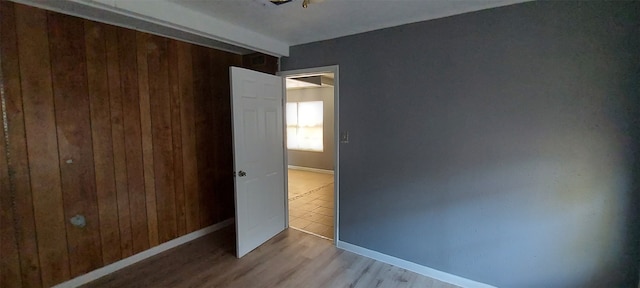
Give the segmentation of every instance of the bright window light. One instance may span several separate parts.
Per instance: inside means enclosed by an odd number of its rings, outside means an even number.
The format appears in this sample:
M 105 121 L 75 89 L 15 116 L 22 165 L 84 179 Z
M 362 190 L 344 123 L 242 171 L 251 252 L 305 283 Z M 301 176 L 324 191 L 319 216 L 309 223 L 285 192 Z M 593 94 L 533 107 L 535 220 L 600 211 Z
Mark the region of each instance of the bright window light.
M 323 152 L 323 101 L 309 101 L 307 102 L 287 102 L 286 107 L 287 137 L 287 149 L 300 150 Z

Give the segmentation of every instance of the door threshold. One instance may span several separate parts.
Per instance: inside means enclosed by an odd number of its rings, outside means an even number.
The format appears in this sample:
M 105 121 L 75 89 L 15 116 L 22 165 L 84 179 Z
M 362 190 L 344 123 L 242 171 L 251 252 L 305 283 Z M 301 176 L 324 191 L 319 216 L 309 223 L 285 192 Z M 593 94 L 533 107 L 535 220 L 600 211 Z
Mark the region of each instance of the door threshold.
M 331 238 L 308 231 L 307 231 L 303 229 L 290 226 L 289 227 L 289 228 L 305 233 L 313 235 L 330 241 L 333 241 L 333 239 Z

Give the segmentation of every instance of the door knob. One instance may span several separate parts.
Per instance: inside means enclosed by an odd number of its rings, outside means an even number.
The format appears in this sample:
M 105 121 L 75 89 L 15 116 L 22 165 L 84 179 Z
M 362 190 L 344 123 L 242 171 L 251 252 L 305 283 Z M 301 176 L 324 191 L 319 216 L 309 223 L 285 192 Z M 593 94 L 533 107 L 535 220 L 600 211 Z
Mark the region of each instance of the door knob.
M 247 173 L 241 170 L 242 171 L 239 171 L 238 175 L 240 176 L 238 177 L 243 177 L 247 175 Z

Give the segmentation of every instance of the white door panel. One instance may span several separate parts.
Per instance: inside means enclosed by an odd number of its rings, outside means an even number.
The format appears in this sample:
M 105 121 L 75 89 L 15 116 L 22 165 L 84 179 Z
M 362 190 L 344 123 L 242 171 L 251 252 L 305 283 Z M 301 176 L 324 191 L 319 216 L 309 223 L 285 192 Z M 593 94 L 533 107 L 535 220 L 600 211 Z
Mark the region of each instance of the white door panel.
M 283 230 L 285 226 L 285 185 L 283 119 L 282 107 L 283 93 L 282 81 L 280 77 L 235 67 L 230 67 L 233 114 L 234 149 L 236 217 L 237 249 L 237 257 L 241 257 Z

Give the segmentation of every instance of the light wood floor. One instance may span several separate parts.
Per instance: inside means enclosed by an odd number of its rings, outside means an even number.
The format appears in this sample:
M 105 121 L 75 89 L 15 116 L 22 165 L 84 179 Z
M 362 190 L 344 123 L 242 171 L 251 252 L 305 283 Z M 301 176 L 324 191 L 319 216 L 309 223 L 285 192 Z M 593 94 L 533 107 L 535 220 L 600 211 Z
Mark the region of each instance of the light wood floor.
M 85 287 L 425 287 L 452 288 L 456 286 L 436 280 L 352 253 L 335 248 L 330 241 L 292 229 L 286 230 L 241 259 L 234 257 L 234 229 L 229 227 L 163 253 L 87 284 Z

